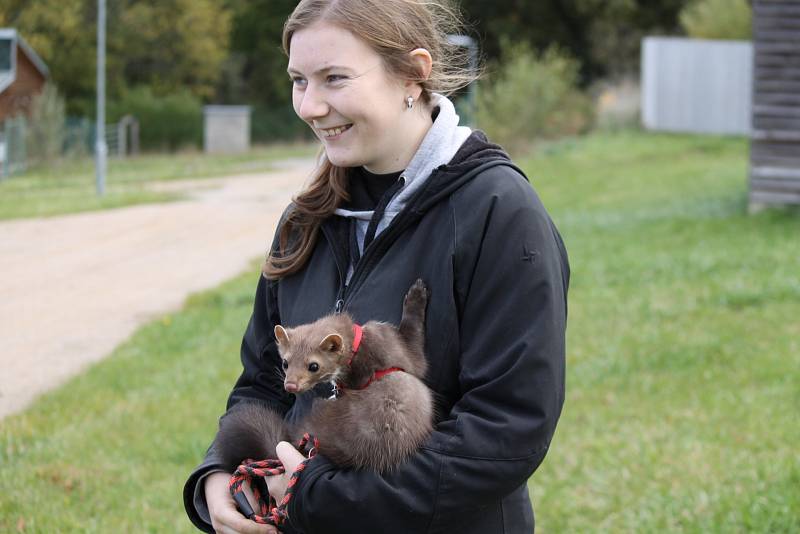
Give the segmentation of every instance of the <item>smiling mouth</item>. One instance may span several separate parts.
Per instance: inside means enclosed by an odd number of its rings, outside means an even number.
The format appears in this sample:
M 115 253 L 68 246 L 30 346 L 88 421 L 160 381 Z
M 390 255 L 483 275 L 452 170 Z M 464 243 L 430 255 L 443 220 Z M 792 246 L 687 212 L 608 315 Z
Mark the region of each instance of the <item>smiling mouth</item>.
M 350 129 L 354 125 L 352 124 L 345 125 L 329 129 L 323 129 L 319 128 L 318 131 L 320 131 L 323 137 L 332 137 L 340 134 Z

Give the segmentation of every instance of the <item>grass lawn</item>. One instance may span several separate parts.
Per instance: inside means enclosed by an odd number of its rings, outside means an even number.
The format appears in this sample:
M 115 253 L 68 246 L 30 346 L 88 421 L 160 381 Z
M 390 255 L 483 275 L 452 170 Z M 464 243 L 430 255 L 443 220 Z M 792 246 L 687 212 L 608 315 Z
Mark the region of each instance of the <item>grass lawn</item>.
M 316 152 L 316 146 L 309 144 L 257 146 L 246 154 L 230 155 L 207 155 L 200 152 L 186 152 L 175 154 L 150 154 L 124 159 L 109 158 L 105 195 L 101 197 L 97 196 L 94 163 L 92 159 L 68 160 L 55 167 L 38 167 L 0 181 L 0 220 L 25 217 L 41 217 L 83 211 L 113 208 L 136 204 L 169 201 L 179 198 L 179 194 L 156 191 L 149 187 L 153 182 L 194 178 L 214 177 L 271 170 L 275 160 L 298 157 L 312 157 Z
M 567 401 L 549 456 L 530 482 L 539 532 L 795 532 L 800 530 L 800 311 L 800 213 L 796 210 L 769 211 L 753 216 L 745 215 L 747 143 L 739 139 L 621 133 L 558 143 L 521 162 L 559 226 L 569 250 L 573 272 L 570 298 Z M 0 532 L 191 532 L 182 509 L 181 488 L 187 474 L 203 455 L 238 369 L 238 345 L 249 314 L 258 268 L 251 271 L 217 289 L 191 298 L 183 311 L 145 326 L 108 358 L 62 388 L 41 398 L 28 411 L 0 422 Z
M 687 531 L 692 532 L 800 532 L 800 212 L 793 210 L 746 215 L 747 142 L 743 140 L 681 136 L 624 134 L 555 145 L 546 153 L 523 163 L 566 239 L 573 269 L 568 330 L 568 368 L 567 401 L 548 459 L 530 481 L 541 532 Z

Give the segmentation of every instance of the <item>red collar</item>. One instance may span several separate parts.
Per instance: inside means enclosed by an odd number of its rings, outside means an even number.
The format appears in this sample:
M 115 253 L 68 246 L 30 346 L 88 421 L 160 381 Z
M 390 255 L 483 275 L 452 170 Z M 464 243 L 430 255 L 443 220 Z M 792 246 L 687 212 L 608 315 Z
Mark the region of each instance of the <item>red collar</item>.
M 399 371 L 405 371 L 401 368 L 397 367 L 393 367 L 385 369 L 379 370 L 373 373 L 366 383 L 361 386 L 354 388 L 350 388 L 357 390 L 363 390 L 367 388 L 372 382 L 379 380 L 383 377 L 391 373 Z
M 355 322 L 352 327 L 353 331 L 353 340 L 352 344 L 351 355 L 347 363 L 348 368 L 351 365 L 352 361 L 359 349 L 363 338 L 363 328 Z M 349 389 L 360 390 L 366 389 L 372 382 L 379 380 L 390 373 L 398 371 L 405 371 L 401 368 L 395 367 L 379 370 L 373 373 L 367 381 L 366 383 L 361 386 Z M 339 384 L 336 384 L 336 389 L 341 392 L 342 392 L 346 389 Z
M 354 356 L 356 354 L 360 346 L 363 335 L 363 329 L 360 325 L 353 323 L 353 329 L 354 339 L 352 345 L 352 352 Z
M 353 339 L 351 351 L 351 355 L 347 363 L 348 368 L 351 365 L 352 361 L 360 347 L 363 335 L 363 328 L 359 325 L 354 322 L 352 326 L 353 334 Z
M 336 385 L 339 392 L 343 392 L 347 389 L 354 390 L 363 390 L 367 388 L 372 382 L 379 380 L 385 376 L 394 372 L 400 371 L 404 371 L 404 369 L 397 367 L 392 367 L 390 368 L 382 369 L 374 372 L 369 378 L 366 383 L 360 386 L 351 388 L 345 388 L 340 385 Z

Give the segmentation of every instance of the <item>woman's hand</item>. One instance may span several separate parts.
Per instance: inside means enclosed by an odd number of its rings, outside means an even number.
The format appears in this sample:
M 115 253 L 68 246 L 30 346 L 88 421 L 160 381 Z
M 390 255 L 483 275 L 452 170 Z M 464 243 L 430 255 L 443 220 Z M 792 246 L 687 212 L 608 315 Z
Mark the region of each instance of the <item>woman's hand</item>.
M 271 476 L 266 478 L 266 480 L 270 495 L 271 495 L 279 505 L 286 492 L 287 486 L 292 474 L 300 463 L 306 458 L 288 442 L 281 442 L 277 445 L 276 450 L 278 457 L 285 469 L 285 474 L 278 476 Z
M 274 526 L 259 524 L 243 516 L 238 510 L 228 488 L 231 475 L 223 472 L 216 472 L 209 475 L 205 480 L 205 495 L 213 528 L 219 534 L 278 534 L 278 530 Z M 248 485 L 244 484 L 243 489 L 251 505 L 256 511 L 258 507 Z M 269 477 L 273 479 L 282 477 Z

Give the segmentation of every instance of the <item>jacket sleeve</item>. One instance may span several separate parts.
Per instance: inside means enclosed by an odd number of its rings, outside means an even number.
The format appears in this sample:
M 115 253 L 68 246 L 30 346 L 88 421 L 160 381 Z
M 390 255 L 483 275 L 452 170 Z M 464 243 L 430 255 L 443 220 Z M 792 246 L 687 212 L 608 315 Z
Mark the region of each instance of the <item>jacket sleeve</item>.
M 274 325 L 279 323 L 274 282 L 269 281 L 260 275 L 256 292 L 253 311 L 242 341 L 240 353 L 243 370 L 228 398 L 226 412 L 239 402 L 248 401 L 266 403 L 283 414 L 292 406 L 293 398 L 285 393 L 279 374 L 276 370 L 280 365 L 280 360 L 275 343 L 273 331 Z M 203 461 L 191 474 L 184 487 L 183 493 L 185 509 L 190 519 L 198 528 L 207 532 L 213 532 L 209 519 L 203 486 L 203 479 L 212 472 L 221 470 L 220 464 L 213 441 Z
M 545 457 L 564 401 L 566 302 L 569 268 L 561 239 L 529 183 L 504 167 L 499 180 L 487 197 L 475 195 L 454 204 L 463 206 L 464 213 L 456 212 L 456 297 L 460 304 L 460 397 L 419 452 L 393 472 L 382 475 L 364 471 L 338 470 L 321 455 L 310 462 L 300 478 L 288 511 L 292 526 L 304 532 L 372 532 L 378 524 L 383 534 L 415 532 L 453 532 L 454 527 L 479 513 L 482 506 L 497 502 L 525 482 Z

